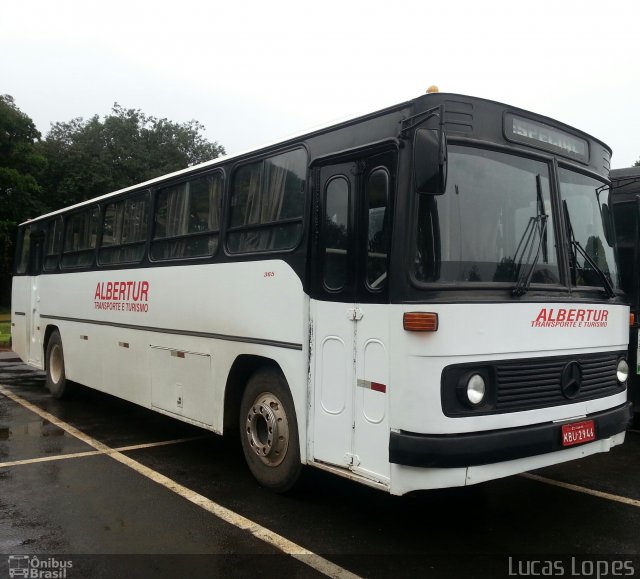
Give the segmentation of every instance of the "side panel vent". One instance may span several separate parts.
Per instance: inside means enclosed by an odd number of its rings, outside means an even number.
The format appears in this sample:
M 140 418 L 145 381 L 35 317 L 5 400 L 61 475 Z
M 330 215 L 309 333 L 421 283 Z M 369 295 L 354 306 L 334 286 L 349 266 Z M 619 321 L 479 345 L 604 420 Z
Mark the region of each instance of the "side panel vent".
M 449 100 L 445 102 L 445 131 L 458 133 L 469 134 L 473 132 L 473 104 L 457 101 Z

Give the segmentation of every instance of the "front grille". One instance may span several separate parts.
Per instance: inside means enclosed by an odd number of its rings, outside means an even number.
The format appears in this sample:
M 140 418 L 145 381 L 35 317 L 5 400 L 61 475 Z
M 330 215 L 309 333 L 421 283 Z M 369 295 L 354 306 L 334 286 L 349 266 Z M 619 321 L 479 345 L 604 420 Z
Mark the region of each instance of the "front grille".
M 526 410 L 534 408 L 575 402 L 613 395 L 625 389 L 616 380 L 618 353 L 592 355 L 536 360 L 529 360 L 498 364 L 495 367 L 496 385 L 496 395 L 495 406 L 496 410 L 505 411 Z M 564 368 L 573 359 L 579 363 L 582 373 L 582 386 L 577 396 L 568 400 L 563 394 L 561 388 L 561 379 Z
M 612 352 L 606 353 L 484 362 L 448 366 L 442 372 L 442 411 L 448 416 L 465 416 L 522 411 L 567 404 L 614 395 L 624 391 L 626 387 L 617 381 L 616 374 L 618 360 L 621 356 L 625 356 L 627 352 Z M 488 385 L 486 401 L 479 407 L 470 407 L 465 402 L 464 388 L 460 388 L 472 373 L 478 372 L 484 377 Z M 577 362 L 581 375 L 581 386 L 577 394 L 572 399 L 565 396 L 562 390 L 562 377 L 566 367 L 572 362 Z

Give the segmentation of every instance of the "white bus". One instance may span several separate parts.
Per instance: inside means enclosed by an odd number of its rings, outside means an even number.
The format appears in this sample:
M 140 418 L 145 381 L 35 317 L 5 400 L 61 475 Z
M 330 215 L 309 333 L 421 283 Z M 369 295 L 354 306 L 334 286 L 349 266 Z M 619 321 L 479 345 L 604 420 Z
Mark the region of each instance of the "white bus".
M 61 398 L 75 382 L 222 434 L 239 430 L 249 468 L 260 484 L 280 492 L 290 488 L 306 464 L 400 495 L 418 489 L 468 485 L 601 452 L 623 442 L 630 417 L 626 387 L 629 308 L 621 293 L 608 216 L 597 193 L 608 181 L 610 149 L 600 141 L 554 120 L 498 103 L 459 95 L 434 93 L 257 150 L 208 162 L 31 220 L 20 227 L 12 300 L 12 338 L 15 351 L 26 363 L 45 370 L 50 393 Z

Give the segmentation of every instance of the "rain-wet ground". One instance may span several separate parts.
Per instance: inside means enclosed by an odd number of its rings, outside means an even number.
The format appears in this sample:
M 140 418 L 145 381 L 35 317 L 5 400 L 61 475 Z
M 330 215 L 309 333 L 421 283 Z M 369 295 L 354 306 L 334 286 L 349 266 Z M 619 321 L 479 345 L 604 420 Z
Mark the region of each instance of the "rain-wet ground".
M 259 487 L 250 475 L 236 440 L 223 438 L 96 391 L 80 388 L 70 400 L 56 401 L 45 391 L 43 374 L 26 367 L 11 352 L 0 352 L 0 416 L 0 578 L 8 575 L 9 566 L 32 565 L 19 557 L 37 555 L 41 571 L 71 562 L 64 577 L 310 577 L 351 573 L 364 577 L 497 577 L 541 575 L 546 570 L 563 571 L 565 576 L 640 576 L 640 431 L 629 431 L 625 444 L 605 454 L 535 472 L 538 479 L 516 476 L 472 487 L 415 493 L 397 498 L 311 468 L 305 471 L 301 484 L 288 496 L 275 495 Z

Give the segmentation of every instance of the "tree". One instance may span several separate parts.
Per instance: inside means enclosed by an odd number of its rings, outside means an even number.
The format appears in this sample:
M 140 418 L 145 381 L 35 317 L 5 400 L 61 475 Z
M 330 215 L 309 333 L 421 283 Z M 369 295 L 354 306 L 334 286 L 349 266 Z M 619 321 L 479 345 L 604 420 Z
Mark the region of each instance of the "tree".
M 97 114 L 86 121 L 80 118 L 54 124 L 43 141 L 32 120 L 16 106 L 11 95 L 0 96 L 0 305 L 8 305 L 10 298 L 10 280 L 17 224 L 37 215 L 54 210 L 217 157 L 226 151 L 216 142 L 210 142 L 201 134 L 205 126 L 194 120 L 181 124 L 147 115 L 138 109 L 124 109 L 115 102 L 111 114 L 101 119 Z
M 640 159 L 638 159 L 634 164 L 634 166 L 640 166 Z
M 101 119 L 96 115 L 87 120 L 77 118 L 67 122 L 55 123 L 41 145 L 41 151 L 49 163 L 42 182 L 46 192 L 47 204 L 52 207 L 59 208 L 132 185 L 194 164 L 215 158 L 224 153 L 224 148 L 216 142 L 211 143 L 201 134 L 205 126 L 194 120 L 182 124 L 146 115 L 139 109 L 126 109 L 115 103 L 111 114 Z
M 35 143 L 40 139 L 40 135 L 31 119 L 18 108 L 10 95 L 1 95 L 0 100 L 0 222 L 18 222 L 36 214 L 33 213 L 42 209 L 39 199 L 41 190 L 36 178 L 46 165 L 46 161 L 36 148 Z
M 21 222 L 42 212 L 45 208 L 40 199 L 41 189 L 36 177 L 45 169 L 46 161 L 39 152 L 36 145 L 41 136 L 31 119 L 17 107 L 13 98 L 9 95 L 0 95 L 0 304 L 8 304 L 10 297 L 10 275 L 17 225 Z

